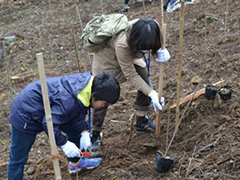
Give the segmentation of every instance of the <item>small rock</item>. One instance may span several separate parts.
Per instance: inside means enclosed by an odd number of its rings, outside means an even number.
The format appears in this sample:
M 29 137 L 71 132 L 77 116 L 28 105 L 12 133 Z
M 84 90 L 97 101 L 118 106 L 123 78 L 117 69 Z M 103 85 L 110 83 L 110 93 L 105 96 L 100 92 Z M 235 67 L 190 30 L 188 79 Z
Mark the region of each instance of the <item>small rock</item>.
M 201 82 L 202 78 L 198 76 L 196 76 L 192 78 L 191 83 L 195 85 L 199 84 Z
M 132 97 L 136 97 L 138 92 L 137 90 L 133 90 L 131 91 L 130 92 L 130 96 Z
M 122 105 L 118 103 L 111 106 L 116 110 L 118 110 L 122 108 Z
M 35 173 L 35 168 L 33 167 L 29 167 L 27 171 L 27 174 L 30 175 L 31 175 Z

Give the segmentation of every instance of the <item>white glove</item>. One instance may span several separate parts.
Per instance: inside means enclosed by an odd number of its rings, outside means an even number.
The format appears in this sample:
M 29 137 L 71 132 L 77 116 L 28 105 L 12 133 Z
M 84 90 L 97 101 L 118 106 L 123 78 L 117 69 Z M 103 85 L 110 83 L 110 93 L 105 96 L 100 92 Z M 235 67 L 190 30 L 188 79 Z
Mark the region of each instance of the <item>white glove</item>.
M 88 132 L 83 132 L 81 133 L 80 144 L 80 150 L 83 150 L 83 148 L 86 152 L 87 150 L 91 151 L 92 145 L 90 137 L 90 133 Z
M 162 110 L 162 106 L 160 105 L 159 100 L 158 94 L 155 90 L 153 91 L 148 95 L 152 100 L 153 106 L 156 113 L 158 107 L 159 110 Z M 164 99 L 165 98 L 161 98 L 161 104 L 163 101 L 163 104 L 165 104 Z
M 80 151 L 77 146 L 73 143 L 69 141 L 68 141 L 63 145 L 61 147 L 66 155 L 67 157 L 71 158 L 76 157 L 80 157 Z
M 161 48 L 157 51 L 158 55 L 158 58 L 155 60 L 158 62 L 166 62 L 170 59 L 170 55 L 167 49 L 166 48 L 162 50 Z
M 165 98 L 163 97 L 161 97 L 160 101 L 162 108 L 165 106 Z

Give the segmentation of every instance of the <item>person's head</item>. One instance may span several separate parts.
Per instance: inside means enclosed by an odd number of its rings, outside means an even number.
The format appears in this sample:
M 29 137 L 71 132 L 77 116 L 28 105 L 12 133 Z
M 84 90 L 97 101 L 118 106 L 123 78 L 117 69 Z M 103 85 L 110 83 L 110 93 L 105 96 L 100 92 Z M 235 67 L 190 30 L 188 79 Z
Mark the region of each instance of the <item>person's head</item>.
M 152 55 L 157 55 L 157 51 L 162 45 L 162 37 L 159 25 L 158 24 L 156 21 L 150 18 L 140 18 L 137 22 L 133 24 L 131 29 L 130 30 L 129 36 L 127 41 L 128 41 L 129 48 L 132 56 L 133 58 L 137 57 L 137 56 L 141 50 L 151 50 Z
M 107 105 L 116 103 L 119 98 L 120 92 L 120 87 L 118 82 L 113 75 L 109 72 L 104 72 L 97 74 L 94 78 L 92 88 L 92 103 L 91 101 L 92 107 L 97 109 L 102 108 Z

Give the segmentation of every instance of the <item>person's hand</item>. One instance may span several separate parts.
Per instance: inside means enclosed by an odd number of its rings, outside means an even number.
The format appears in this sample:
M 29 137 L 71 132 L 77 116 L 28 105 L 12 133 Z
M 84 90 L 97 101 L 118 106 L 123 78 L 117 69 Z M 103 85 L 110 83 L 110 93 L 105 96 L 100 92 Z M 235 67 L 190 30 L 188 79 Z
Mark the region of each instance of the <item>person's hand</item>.
M 158 62 L 166 62 L 170 59 L 170 55 L 167 49 L 166 48 L 162 50 L 161 48 L 157 51 L 158 55 L 158 58 L 155 60 Z
M 85 131 L 86 132 L 82 132 L 81 134 L 80 143 L 80 150 L 84 150 L 83 149 L 86 151 L 89 150 L 87 151 L 91 151 L 92 145 L 90 137 L 90 133 Z
M 67 157 L 71 158 L 76 157 L 80 157 L 80 151 L 77 146 L 73 143 L 69 141 L 68 141 L 63 145 L 61 147 L 66 155 Z
M 163 97 L 161 97 L 160 101 L 162 108 L 165 106 L 165 98 Z
M 159 100 L 158 93 L 154 90 L 150 92 L 148 96 L 151 98 L 155 112 L 156 112 L 158 107 L 159 110 L 162 110 L 162 108 L 164 105 L 165 104 L 164 97 L 161 98 L 161 103 L 163 103 L 163 106 L 160 105 Z

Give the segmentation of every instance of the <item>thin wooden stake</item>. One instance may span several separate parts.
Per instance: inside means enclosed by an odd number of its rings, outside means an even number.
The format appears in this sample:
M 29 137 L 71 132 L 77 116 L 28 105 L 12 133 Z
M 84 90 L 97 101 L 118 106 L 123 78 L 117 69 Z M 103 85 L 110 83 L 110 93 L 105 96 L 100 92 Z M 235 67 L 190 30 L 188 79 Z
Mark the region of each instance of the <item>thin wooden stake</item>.
M 43 57 L 42 53 L 39 53 L 36 55 L 37 59 L 37 60 L 39 72 L 40 77 L 42 94 L 44 106 L 45 114 L 47 125 L 48 134 L 50 142 L 51 150 L 52 155 L 57 156 L 58 152 L 57 151 L 56 145 L 53 128 L 52 118 L 50 108 L 49 98 L 48 93 L 46 81 L 45 70 L 44 68 Z M 59 160 L 60 159 L 56 158 L 54 160 L 53 158 L 53 163 L 55 175 L 55 180 L 59 180 L 63 179 L 61 177 L 59 165 Z
M 3 40 L 3 44 L 4 56 L 7 68 L 8 83 L 9 88 L 10 92 L 11 99 L 13 102 L 14 97 L 13 99 L 13 90 L 10 76 L 9 63 L 7 60 L 6 48 L 5 43 Z
M 177 87 L 177 94 L 176 109 L 175 126 L 176 129 L 179 121 L 179 110 L 180 104 L 179 106 L 180 98 L 180 93 L 181 81 L 182 65 L 182 57 L 183 41 L 183 36 L 184 24 L 184 20 L 185 4 L 185 0 L 182 0 L 181 3 L 180 26 L 179 44 L 179 52 L 178 56 L 179 56 L 178 70 Z
M 82 33 L 83 32 L 83 28 L 82 19 L 81 18 L 79 9 L 77 5 L 77 1 L 75 0 L 76 11 L 77 11 L 78 16 L 81 28 Z
M 161 62 L 159 66 L 159 83 L 158 90 L 159 100 L 160 100 L 162 96 L 163 86 L 163 75 L 164 67 L 164 63 Z M 160 137 L 161 128 L 160 125 L 161 116 L 161 112 L 158 108 L 157 112 L 156 125 L 155 135 L 155 139 L 159 139 Z M 162 17 L 162 29 L 163 39 L 163 43 L 161 48 L 164 49 L 165 49 L 166 35 L 166 29 L 167 25 L 168 24 L 164 23 L 163 16 L 163 0 L 161 0 L 161 9 L 162 13 L 161 11 Z
M 146 10 L 145 5 L 145 1 L 143 0 L 142 2 L 143 4 L 144 16 L 146 16 Z
M 225 29 L 224 29 L 226 33 L 227 29 L 227 25 L 228 11 L 228 0 L 226 0 L 226 5 L 225 18 Z
M 49 6 L 51 12 L 52 10 L 51 0 L 49 0 Z
M 100 0 L 101 6 L 102 14 L 104 14 L 103 7 L 103 5 L 102 0 Z
M 79 71 L 81 74 L 81 65 L 82 63 L 79 57 L 78 49 L 77 48 L 75 36 L 73 24 L 71 24 L 72 26 L 72 34 L 74 42 L 75 51 L 76 53 L 76 57 L 78 65 Z
M 134 129 L 133 124 L 136 113 L 136 111 L 134 111 L 131 116 L 129 120 L 131 121 L 131 125 L 129 139 L 127 143 L 126 149 L 128 150 L 129 149 L 129 145 L 131 138 L 132 138 Z

